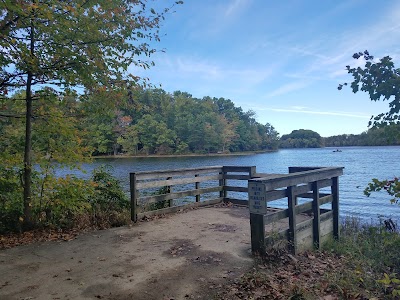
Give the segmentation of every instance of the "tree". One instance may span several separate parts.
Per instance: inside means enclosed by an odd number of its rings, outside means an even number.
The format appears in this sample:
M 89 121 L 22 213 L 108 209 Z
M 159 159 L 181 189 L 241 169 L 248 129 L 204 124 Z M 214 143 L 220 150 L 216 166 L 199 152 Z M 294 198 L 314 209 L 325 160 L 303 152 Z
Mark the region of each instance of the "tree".
M 289 134 L 283 135 L 281 138 L 280 147 L 285 148 L 319 148 L 323 146 L 323 140 L 320 135 L 316 132 L 309 130 L 300 129 L 298 130 L 294 130 Z
M 156 51 L 147 41 L 159 41 L 159 24 L 169 9 L 158 12 L 148 6 L 146 1 L 118 0 L 111 1 L 101 0 L 86 0 L 64 1 L 51 0 L 43 2 L 38 0 L 19 0 L 15 1 L 5 0 L 0 3 L 0 95 L 3 99 L 12 90 L 25 89 L 25 124 L 24 169 L 23 183 L 24 189 L 24 226 L 29 229 L 32 225 L 31 199 L 32 195 L 32 133 L 33 103 L 39 97 L 36 92 L 44 86 L 52 85 L 62 90 L 71 86 L 83 86 L 89 88 L 99 86 L 110 90 L 120 84 L 137 83 L 139 79 L 127 71 L 130 66 L 149 68 L 153 63 L 140 58 L 149 56 Z M 174 3 L 181 4 L 182 0 Z
M 400 102 L 400 69 L 395 67 L 391 57 L 387 56 L 383 57 L 377 62 L 373 61 L 374 57 L 367 51 L 355 53 L 353 56 L 354 59 L 362 59 L 366 60 L 364 68 L 359 67 L 353 68 L 346 66 L 347 72 L 353 76 L 353 80 L 350 85 L 354 93 L 361 91 L 368 93 L 371 101 L 389 101 L 389 111 L 372 116 L 368 126 L 380 126 L 399 122 Z M 338 89 L 340 90 L 349 83 L 339 84 Z
M 391 125 L 400 124 L 399 116 L 400 108 L 400 69 L 395 67 L 391 57 L 387 56 L 383 57 L 377 62 L 374 61 L 374 57 L 366 50 L 363 52 L 358 52 L 353 55 L 353 59 L 364 59 L 365 63 L 364 67 L 351 68 L 350 66 L 346 66 L 347 71 L 354 78 L 350 85 L 354 93 L 361 91 L 368 93 L 371 101 L 389 101 L 389 111 L 371 117 L 368 125 L 375 127 L 387 127 L 387 125 Z M 375 178 L 372 181 L 364 191 L 365 195 L 369 196 L 371 192 L 384 190 L 392 197 L 391 202 L 396 204 L 400 199 L 400 183 L 397 177 L 392 180 L 379 180 Z M 339 84 L 338 89 L 340 90 L 349 83 Z M 400 134 L 397 129 L 397 136 Z

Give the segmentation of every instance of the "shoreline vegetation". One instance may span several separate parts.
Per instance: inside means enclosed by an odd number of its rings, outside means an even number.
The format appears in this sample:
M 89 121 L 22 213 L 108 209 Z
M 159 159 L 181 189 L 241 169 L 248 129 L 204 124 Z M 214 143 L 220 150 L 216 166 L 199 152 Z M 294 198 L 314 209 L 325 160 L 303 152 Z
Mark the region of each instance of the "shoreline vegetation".
M 138 155 L 122 154 L 112 155 L 114 154 L 108 155 L 99 155 L 93 156 L 91 157 L 95 159 L 99 158 L 101 159 L 104 158 L 158 158 L 162 157 L 163 158 L 186 157 L 203 157 L 226 156 L 236 156 L 253 155 L 265 153 L 271 153 L 279 151 L 279 149 L 274 149 L 276 150 L 269 150 L 251 151 L 247 151 L 224 153 L 207 153 L 205 154 L 201 153 L 179 154 L 144 154 Z
M 289 149 L 287 148 L 280 148 L 272 150 L 248 151 L 237 152 L 223 153 L 209 153 L 205 154 L 201 153 L 181 154 L 142 154 L 138 155 L 120 154 L 112 155 L 114 154 L 106 155 L 99 155 L 93 156 L 90 158 L 97 159 L 102 159 L 111 158 L 115 159 L 134 158 L 166 158 L 189 157 L 204 157 L 237 156 L 254 155 L 266 153 L 273 153 L 283 149 Z M 355 146 L 349 145 L 344 146 L 340 146 L 336 147 L 334 146 L 312 147 L 307 147 L 307 149 L 314 149 L 318 148 L 332 150 L 343 149 L 353 147 L 395 147 L 400 145 L 376 145 L 372 146 L 368 145 Z M 304 148 L 290 148 L 293 149 L 306 149 Z M 342 152 L 340 151 L 333 151 L 336 152 Z

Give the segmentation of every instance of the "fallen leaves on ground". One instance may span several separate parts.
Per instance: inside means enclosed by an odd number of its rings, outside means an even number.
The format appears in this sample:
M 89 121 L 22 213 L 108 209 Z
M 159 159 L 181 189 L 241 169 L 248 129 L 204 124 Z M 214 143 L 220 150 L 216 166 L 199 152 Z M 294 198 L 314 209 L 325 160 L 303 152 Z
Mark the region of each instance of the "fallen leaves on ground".
M 48 229 L 46 230 L 34 230 L 21 233 L 11 233 L 4 235 L 0 235 L 0 249 L 4 249 L 11 248 L 16 246 L 29 244 L 34 242 L 55 241 L 69 241 L 74 239 L 78 234 L 82 232 L 82 230 L 52 230 Z
M 275 256 L 269 259 L 262 260 L 251 270 L 239 278 L 232 280 L 223 287 L 218 293 L 216 299 L 314 299 L 331 300 L 344 299 L 353 300 L 376 299 L 374 294 L 364 290 L 361 286 L 353 290 L 347 290 L 336 283 L 335 278 L 349 272 L 345 257 L 321 251 L 322 252 L 306 252 L 295 256 L 285 252 L 280 252 L 279 257 Z

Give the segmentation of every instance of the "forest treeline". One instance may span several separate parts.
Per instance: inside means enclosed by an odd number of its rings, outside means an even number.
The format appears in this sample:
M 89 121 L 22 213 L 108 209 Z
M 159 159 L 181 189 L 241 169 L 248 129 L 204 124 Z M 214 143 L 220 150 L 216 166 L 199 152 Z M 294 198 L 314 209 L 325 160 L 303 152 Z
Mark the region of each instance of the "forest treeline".
M 357 146 L 379 146 L 400 145 L 400 124 L 392 124 L 379 127 L 373 127 L 360 134 L 345 134 L 327 137 L 321 137 L 316 131 L 300 129 L 292 131 L 290 134 L 282 135 L 279 145 L 280 148 L 309 148 L 332 147 Z
M 255 113 L 251 111 L 244 111 L 229 99 L 210 97 L 196 98 L 186 92 L 177 91 L 171 94 L 159 88 L 157 89 L 142 89 L 113 92 L 102 90 L 92 91 L 80 96 L 72 92 L 65 95 L 58 95 L 56 91 L 37 94 L 34 104 L 34 152 L 52 156 L 56 160 L 62 156 L 56 157 L 51 145 L 62 143 L 62 147 L 74 149 L 69 155 L 74 155 L 79 144 L 80 151 L 93 155 L 126 154 L 135 155 L 164 154 L 219 153 L 278 149 L 279 135 L 271 124 L 261 124 L 255 120 Z M 23 147 L 24 120 L 20 118 L 0 118 L 1 148 L 6 149 Z M 18 99 L 24 99 L 23 93 L 18 93 L 2 102 L 3 112 L 6 111 L 8 115 L 18 116 L 23 114 L 23 107 Z M 63 156 L 69 151 L 59 149 Z M 20 140 L 20 145 L 15 144 Z

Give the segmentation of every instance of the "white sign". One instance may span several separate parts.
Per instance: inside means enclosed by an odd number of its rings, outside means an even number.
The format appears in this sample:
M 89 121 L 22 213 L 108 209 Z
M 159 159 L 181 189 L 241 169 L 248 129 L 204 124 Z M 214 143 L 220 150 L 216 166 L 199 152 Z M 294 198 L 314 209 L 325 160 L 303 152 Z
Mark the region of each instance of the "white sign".
M 250 213 L 259 214 L 266 214 L 267 212 L 267 204 L 265 194 L 266 189 L 264 183 L 249 182 L 248 186 L 249 204 Z

